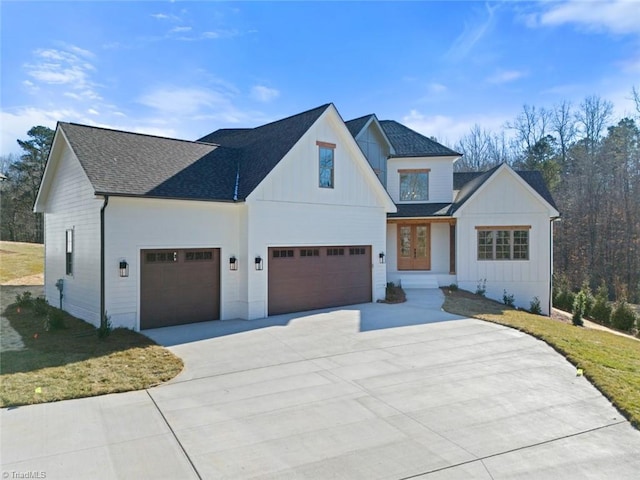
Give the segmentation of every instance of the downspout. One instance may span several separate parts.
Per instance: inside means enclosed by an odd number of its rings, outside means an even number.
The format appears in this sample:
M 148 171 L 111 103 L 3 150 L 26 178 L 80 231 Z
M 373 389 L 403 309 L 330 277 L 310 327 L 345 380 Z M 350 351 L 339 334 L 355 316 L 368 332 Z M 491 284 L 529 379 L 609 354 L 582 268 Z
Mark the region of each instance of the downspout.
M 104 329 L 105 316 L 106 312 L 105 311 L 105 224 L 104 220 L 105 216 L 105 210 L 109 201 L 109 196 L 105 194 L 103 206 L 102 205 L 100 212 L 100 327 Z
M 549 318 L 552 314 L 553 302 L 553 257 L 554 259 L 553 250 L 553 225 L 555 221 L 560 219 L 560 216 L 550 217 L 550 226 L 549 245 L 550 249 L 549 254 L 550 261 L 549 292 Z

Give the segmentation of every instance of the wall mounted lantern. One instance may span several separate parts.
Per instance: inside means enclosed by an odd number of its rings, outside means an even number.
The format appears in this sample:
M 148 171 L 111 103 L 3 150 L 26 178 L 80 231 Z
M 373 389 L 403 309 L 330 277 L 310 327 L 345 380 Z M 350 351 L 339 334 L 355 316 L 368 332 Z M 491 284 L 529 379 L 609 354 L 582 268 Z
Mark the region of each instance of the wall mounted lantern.
M 260 256 L 256 256 L 255 259 L 255 269 L 258 271 L 263 270 L 263 261 L 261 257 Z
M 129 275 L 129 266 L 125 259 L 119 262 L 119 273 L 120 277 L 128 277 Z
M 229 269 L 232 271 L 237 271 L 238 269 L 238 261 L 236 257 L 235 256 L 231 256 L 229 260 Z
M 379 262 L 380 264 L 384 264 L 385 262 L 385 254 L 384 252 L 380 252 L 379 255 Z

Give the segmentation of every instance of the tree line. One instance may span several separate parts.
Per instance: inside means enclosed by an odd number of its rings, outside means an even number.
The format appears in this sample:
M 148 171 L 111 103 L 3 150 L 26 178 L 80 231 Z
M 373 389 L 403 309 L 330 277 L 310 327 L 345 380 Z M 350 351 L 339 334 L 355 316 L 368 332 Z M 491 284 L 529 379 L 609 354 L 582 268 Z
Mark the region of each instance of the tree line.
M 44 239 L 43 222 L 42 214 L 33 213 L 33 209 L 55 132 L 51 129 L 43 126 L 34 126 L 27 132 L 28 140 L 16 140 L 23 151 L 20 156 L 11 154 L 0 157 L 0 212 L 1 216 L 0 229 L 0 240 L 38 243 L 43 243 Z
M 489 132 L 477 124 L 453 148 L 464 155 L 456 164 L 457 171 L 482 171 L 504 162 L 519 170 L 537 170 L 542 173 L 561 213 L 561 220 L 555 223 L 554 266 L 558 280 L 576 291 L 585 283 L 595 290 L 603 284 L 607 287 L 610 297 L 640 303 L 640 130 L 637 123 L 640 119 L 640 93 L 635 87 L 630 91 L 637 110 L 628 117 L 615 119 L 613 115 L 613 104 L 597 96 L 587 96 L 578 106 L 566 101 L 550 107 L 525 105 L 517 117 L 506 124 L 501 132 Z

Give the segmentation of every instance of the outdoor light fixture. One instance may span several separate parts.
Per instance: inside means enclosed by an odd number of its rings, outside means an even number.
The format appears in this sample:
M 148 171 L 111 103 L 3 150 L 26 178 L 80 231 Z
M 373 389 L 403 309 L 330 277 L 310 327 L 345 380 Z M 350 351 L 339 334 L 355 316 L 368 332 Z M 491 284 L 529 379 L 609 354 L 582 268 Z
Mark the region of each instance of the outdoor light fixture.
M 379 262 L 380 264 L 384 264 L 385 262 L 385 254 L 384 252 L 380 252 L 379 255 Z
M 129 275 L 129 266 L 125 259 L 119 262 L 119 273 L 120 277 L 128 277 Z
M 229 269 L 232 271 L 237 271 L 238 269 L 238 262 L 235 256 L 231 256 L 229 260 Z
M 261 257 L 260 256 L 256 256 L 255 259 L 255 269 L 259 271 L 262 270 L 263 270 L 263 261 Z

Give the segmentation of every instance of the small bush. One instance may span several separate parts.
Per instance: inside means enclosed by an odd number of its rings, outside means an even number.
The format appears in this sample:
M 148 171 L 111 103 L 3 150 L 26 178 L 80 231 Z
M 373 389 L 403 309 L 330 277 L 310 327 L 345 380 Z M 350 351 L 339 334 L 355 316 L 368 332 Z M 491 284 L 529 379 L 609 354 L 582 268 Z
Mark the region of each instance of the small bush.
M 404 291 L 401 286 L 400 281 L 397 286 L 392 282 L 388 282 L 386 288 L 385 303 L 401 303 L 406 301 L 406 295 Z
M 48 314 L 49 310 L 49 304 L 43 297 L 38 297 L 33 300 L 33 309 L 35 316 L 42 317 Z
M 514 305 L 515 299 L 514 294 L 508 294 L 506 290 L 507 289 L 503 290 L 503 303 L 508 306 L 513 307 L 514 307 Z
M 575 294 L 569 290 L 565 290 L 559 292 L 553 301 L 553 306 L 559 309 L 570 313 L 573 312 L 573 306 L 575 299 Z
M 458 286 L 457 283 L 451 283 L 448 287 L 448 289 L 452 291 L 456 291 L 458 290 Z
M 623 331 L 630 332 L 633 330 L 636 322 L 636 314 L 625 300 L 617 302 L 617 303 L 611 315 L 611 325 L 615 328 Z
M 60 330 L 65 328 L 64 317 L 64 312 L 56 307 L 48 306 L 47 312 L 47 316 L 45 322 L 45 329 L 49 331 L 56 330 Z
M 582 285 L 580 290 L 584 295 L 584 306 L 583 317 L 590 317 L 592 309 L 595 303 L 594 297 L 590 287 L 586 280 Z
M 538 315 L 542 314 L 541 304 L 539 299 L 536 295 L 530 303 L 530 313 Z
M 609 325 L 611 321 L 611 317 L 612 309 L 608 300 L 608 290 L 606 286 L 603 282 L 597 290 L 594 303 L 589 316 L 594 320 L 604 325 Z
M 107 338 L 110 334 L 113 329 L 112 324 L 110 319 L 111 317 L 105 312 L 104 318 L 100 325 L 97 329 L 98 338 L 103 339 Z
M 25 293 L 15 295 L 16 301 L 17 306 L 22 307 L 24 308 L 33 306 L 33 300 L 31 292 L 27 291 L 23 292 Z
M 486 278 L 484 279 L 480 279 L 478 282 L 477 287 L 475 293 L 477 295 L 484 297 L 486 293 L 486 282 L 487 282 Z
M 586 294 L 581 290 L 575 297 L 573 305 L 573 310 L 572 323 L 577 326 L 583 326 L 584 323 L 583 320 L 586 303 Z

